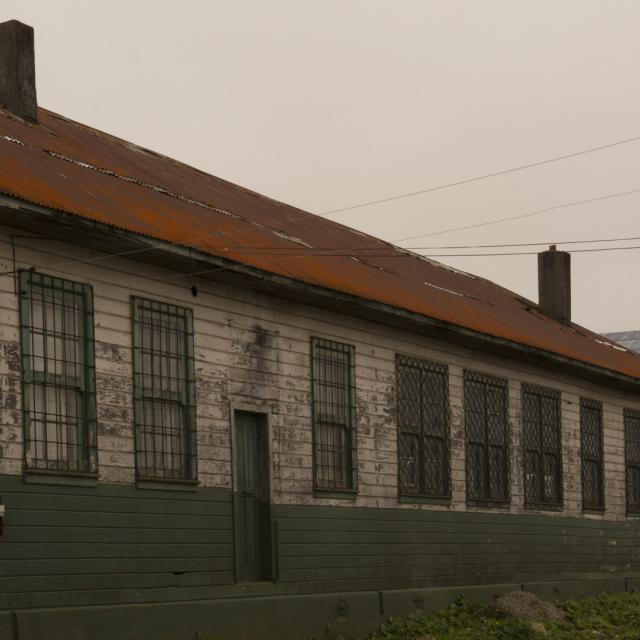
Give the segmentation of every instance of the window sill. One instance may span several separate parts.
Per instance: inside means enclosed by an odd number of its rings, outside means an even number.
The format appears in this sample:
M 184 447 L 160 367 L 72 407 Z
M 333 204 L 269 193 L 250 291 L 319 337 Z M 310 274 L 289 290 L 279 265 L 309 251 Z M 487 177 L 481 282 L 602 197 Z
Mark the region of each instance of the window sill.
M 564 510 L 564 506 L 561 504 L 546 504 L 532 503 L 528 503 L 524 505 L 525 510 L 536 511 L 561 512 Z
M 584 508 L 583 506 L 582 511 L 583 514 L 594 515 L 601 515 L 601 516 L 605 514 L 605 508 Z
M 451 497 L 434 497 L 415 495 L 400 495 L 398 499 L 399 503 L 414 504 L 421 504 L 444 505 L 450 505 L 451 501 Z
M 42 470 L 29 470 L 24 472 L 23 477 L 23 481 L 27 484 L 37 484 L 82 487 L 96 487 L 98 483 L 98 474 L 63 472 L 55 472 Z
M 177 480 L 157 478 L 138 478 L 136 481 L 136 488 L 146 490 L 170 491 L 193 492 L 197 491 L 199 484 L 198 480 Z
M 355 489 L 342 489 L 338 490 L 315 488 L 314 491 L 314 497 L 321 498 L 331 499 L 352 500 L 356 500 L 359 492 Z
M 466 505 L 470 507 L 475 507 L 479 508 L 492 509 L 509 510 L 511 505 L 509 500 L 500 501 L 494 500 L 472 499 L 466 499 Z
M 640 518 L 640 510 L 630 510 L 626 511 L 625 516 L 631 518 Z

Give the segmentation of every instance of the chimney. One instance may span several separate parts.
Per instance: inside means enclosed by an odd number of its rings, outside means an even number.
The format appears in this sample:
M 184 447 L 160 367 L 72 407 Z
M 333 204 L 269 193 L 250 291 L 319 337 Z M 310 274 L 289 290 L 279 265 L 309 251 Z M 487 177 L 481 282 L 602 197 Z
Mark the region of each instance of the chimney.
M 538 254 L 539 307 L 543 313 L 567 325 L 571 322 L 571 286 L 570 265 L 571 257 L 570 253 L 556 250 L 556 245 L 551 245 L 548 250 Z
M 0 23 L 0 104 L 9 111 L 22 118 L 33 122 L 37 121 L 37 105 L 35 79 L 34 33 L 33 28 L 16 20 Z

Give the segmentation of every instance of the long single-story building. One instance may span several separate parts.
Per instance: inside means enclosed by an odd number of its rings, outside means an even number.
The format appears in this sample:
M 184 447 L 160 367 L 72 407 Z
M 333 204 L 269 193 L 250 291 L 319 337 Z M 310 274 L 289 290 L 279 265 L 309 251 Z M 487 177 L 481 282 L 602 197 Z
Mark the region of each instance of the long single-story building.
M 571 321 L 569 254 L 551 249 L 539 255 L 540 299 L 537 304 L 480 277 L 461 272 L 336 223 L 260 195 L 36 106 L 33 29 L 13 20 L 0 25 L 0 615 L 0 638 L 10 640 L 181 640 L 212 637 L 290 639 L 348 637 L 369 632 L 388 617 L 445 605 L 461 593 L 484 599 L 502 591 L 525 589 L 551 599 L 640 586 L 640 356 Z

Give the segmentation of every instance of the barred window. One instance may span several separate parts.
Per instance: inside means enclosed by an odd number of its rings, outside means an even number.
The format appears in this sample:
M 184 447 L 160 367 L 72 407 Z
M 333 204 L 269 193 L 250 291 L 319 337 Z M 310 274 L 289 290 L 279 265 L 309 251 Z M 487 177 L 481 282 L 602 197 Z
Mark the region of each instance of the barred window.
M 509 470 L 508 435 L 508 381 L 503 379 L 473 372 L 465 371 L 464 378 L 464 401 L 467 450 L 466 455 L 467 483 L 467 498 L 474 500 L 482 500 L 498 502 L 505 502 L 509 500 L 508 481 Z
M 444 365 L 404 356 L 397 356 L 397 385 L 399 490 L 402 495 L 419 495 L 433 497 L 450 497 L 449 464 L 449 413 L 448 390 L 448 368 Z
M 311 342 L 312 358 L 312 370 L 314 461 L 314 481 L 317 488 L 335 490 L 351 490 L 357 487 L 356 456 L 356 441 L 354 431 L 354 397 L 355 391 L 354 368 L 354 346 L 313 337 Z
M 580 408 L 581 441 L 582 479 L 582 500 L 584 509 L 599 510 L 604 510 L 604 483 L 602 403 L 598 401 L 582 398 Z
M 626 508 L 629 513 L 640 513 L 640 411 L 635 410 L 625 409 L 624 414 L 625 450 L 626 482 Z
M 197 476 L 196 465 L 194 368 L 193 351 L 193 322 L 191 310 L 170 304 L 134 297 L 132 301 L 134 326 L 134 381 L 137 473 L 140 478 L 167 479 L 174 481 L 195 481 Z
M 560 393 L 555 390 L 537 386 L 524 384 L 522 388 L 523 417 L 524 469 L 525 503 L 529 505 L 560 505 L 562 501 L 561 421 Z
M 71 473 L 95 473 L 97 469 L 94 347 L 92 290 L 90 286 L 30 271 L 19 271 L 24 419 L 24 459 L 25 469 Z

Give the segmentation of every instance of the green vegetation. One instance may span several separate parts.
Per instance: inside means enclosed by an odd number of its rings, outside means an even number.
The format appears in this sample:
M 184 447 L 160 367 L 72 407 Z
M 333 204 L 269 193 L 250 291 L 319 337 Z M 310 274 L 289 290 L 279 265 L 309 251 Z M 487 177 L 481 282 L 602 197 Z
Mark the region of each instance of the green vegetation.
M 430 614 L 412 615 L 407 618 L 390 620 L 371 636 L 371 640 L 541 640 L 545 639 L 560 640 L 640 640 L 640 593 L 620 593 L 616 594 L 604 594 L 594 598 L 587 598 L 565 602 L 557 606 L 565 615 L 564 620 L 551 620 L 545 617 L 528 619 L 508 616 L 487 605 L 482 605 L 460 597 L 449 609 Z

